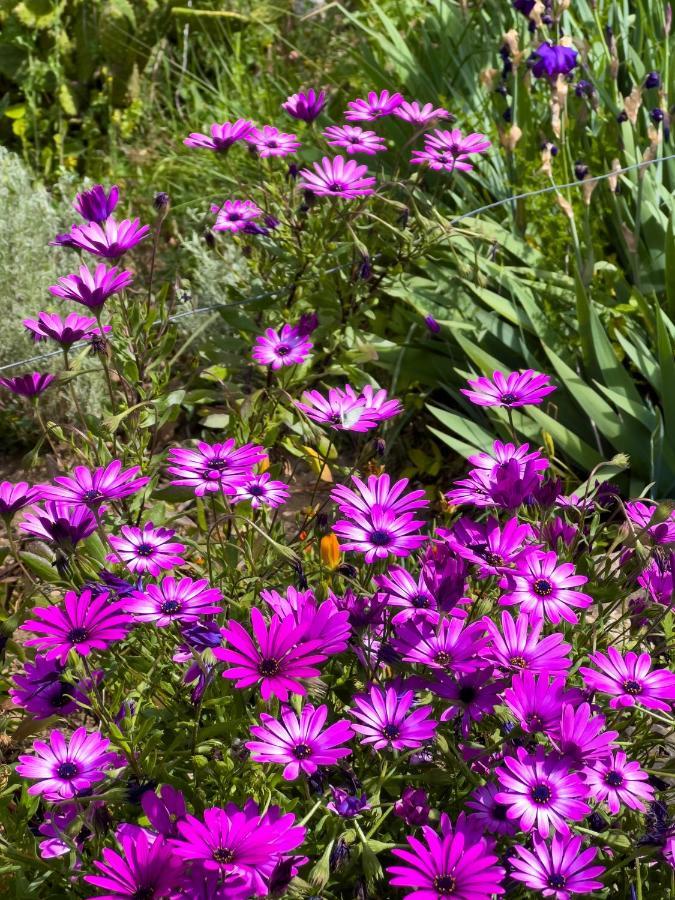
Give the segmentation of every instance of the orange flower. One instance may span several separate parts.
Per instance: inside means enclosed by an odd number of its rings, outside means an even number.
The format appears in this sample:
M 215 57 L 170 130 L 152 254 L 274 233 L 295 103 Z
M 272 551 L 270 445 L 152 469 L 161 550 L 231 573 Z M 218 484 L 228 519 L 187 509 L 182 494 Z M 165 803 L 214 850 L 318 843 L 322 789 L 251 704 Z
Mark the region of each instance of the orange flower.
M 337 537 L 332 531 L 321 538 L 320 545 L 320 555 L 323 564 L 332 570 L 336 568 L 340 563 L 341 557 L 341 552 Z

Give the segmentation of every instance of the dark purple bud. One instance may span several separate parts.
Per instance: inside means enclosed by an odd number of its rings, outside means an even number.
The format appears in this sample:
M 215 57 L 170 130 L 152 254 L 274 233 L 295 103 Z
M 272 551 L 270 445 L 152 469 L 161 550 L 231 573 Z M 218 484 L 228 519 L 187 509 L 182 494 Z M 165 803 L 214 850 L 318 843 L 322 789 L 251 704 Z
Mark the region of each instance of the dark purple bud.
M 581 79 L 575 86 L 575 94 L 579 97 L 588 97 L 592 96 L 594 92 L 594 88 L 592 84 L 587 80 Z
M 438 333 L 442 330 L 440 324 L 436 321 L 434 317 L 430 315 L 424 318 L 425 324 L 429 331 L 433 333 Z
M 402 228 L 406 228 L 408 224 L 410 213 L 409 209 L 407 207 L 402 210 L 399 216 L 397 221 L 399 226 Z
M 158 783 L 152 780 L 142 781 L 134 775 L 127 781 L 126 792 L 128 801 L 133 805 L 140 805 L 141 796 L 148 791 L 154 791 Z
M 581 181 L 588 175 L 589 171 L 588 166 L 581 161 L 577 160 L 574 166 L 575 177 Z
M 514 9 L 522 14 L 526 17 L 529 17 L 535 5 L 535 0 L 513 0 L 513 5 Z
M 559 152 L 559 148 L 555 144 L 551 144 L 549 149 L 550 149 L 551 156 L 555 157 L 557 156 Z
M 204 232 L 203 237 L 204 241 L 209 249 L 214 249 L 216 244 L 215 237 L 213 233 L 209 228 Z
M 512 122 L 513 112 L 511 107 L 508 107 L 503 111 L 502 116 L 503 120 L 508 123 Z
M 164 192 L 159 192 L 154 195 L 153 204 L 156 210 L 160 211 L 164 209 L 169 205 L 170 201 L 170 197 L 168 193 Z
M 653 123 L 657 124 L 661 123 L 664 119 L 665 115 L 663 110 L 657 107 L 650 110 L 650 117 Z
M 266 215 L 263 219 L 264 224 L 268 229 L 273 230 L 279 226 L 280 222 L 278 219 L 271 215 Z
M 269 233 L 269 229 L 265 228 L 265 227 L 254 222 L 249 222 L 243 227 L 242 232 L 252 235 L 258 235 L 267 236 Z
M 370 808 L 367 799 L 366 792 L 359 795 L 350 794 L 342 789 L 330 786 L 333 796 L 333 800 L 326 806 L 332 811 L 338 815 L 345 818 L 351 818 L 356 816 L 364 810 Z
M 324 532 L 327 530 L 328 522 L 328 515 L 325 513 L 320 513 L 317 517 L 316 522 L 317 528 L 320 532 Z
M 616 119 L 619 124 L 621 124 L 627 121 L 628 121 L 628 116 L 626 111 L 622 110 L 617 116 Z
M 386 442 L 381 438 L 377 438 L 375 441 L 375 454 L 381 457 L 384 456 L 386 449 Z
M 298 165 L 294 163 L 290 163 L 288 167 L 287 172 L 287 178 L 292 181 L 296 180 L 300 171 Z
M 597 812 L 593 812 L 588 816 L 587 821 L 589 826 L 593 831 L 600 832 L 604 831 L 607 828 L 608 824 L 605 818 Z
M 345 563 L 339 566 L 336 571 L 341 576 L 352 580 L 356 578 L 358 574 L 358 571 L 356 567 L 350 564 Z
M 351 854 L 350 848 L 344 838 L 340 838 L 334 845 L 329 856 L 329 864 L 330 870 L 334 872 L 339 870 L 346 862 L 349 858 Z
M 429 815 L 429 806 L 427 794 L 425 790 L 420 788 L 407 787 L 403 792 L 400 799 L 394 804 L 393 812 L 395 816 L 404 820 L 407 825 L 412 826 L 419 826 L 427 824 Z
M 507 86 L 503 83 L 500 83 L 498 87 L 495 90 L 498 94 L 504 97 L 508 96 L 508 90 Z
M 77 195 L 73 205 L 76 211 L 88 222 L 103 223 L 114 211 L 119 199 L 119 191 L 117 186 L 112 186 L 107 194 L 102 185 L 95 185 L 90 189 Z
M 367 254 L 363 254 L 358 270 L 358 277 L 360 280 L 367 281 L 372 277 L 373 271 L 370 258 Z
M 647 75 L 645 79 L 645 88 L 650 89 L 658 89 L 661 85 L 661 77 L 659 72 L 655 71 L 650 71 Z
M 319 319 L 317 313 L 314 311 L 302 314 L 296 326 L 297 331 L 300 336 L 305 337 L 313 333 L 319 325 Z

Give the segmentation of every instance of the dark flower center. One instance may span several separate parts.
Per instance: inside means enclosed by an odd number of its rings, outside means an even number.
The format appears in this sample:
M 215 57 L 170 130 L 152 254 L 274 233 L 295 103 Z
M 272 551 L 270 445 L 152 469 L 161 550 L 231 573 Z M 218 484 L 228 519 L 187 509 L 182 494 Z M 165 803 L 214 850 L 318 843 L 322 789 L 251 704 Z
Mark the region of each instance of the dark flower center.
M 237 212 L 230 212 L 227 216 L 227 220 L 234 222 L 241 220 L 242 216 Z
M 538 731 L 543 730 L 543 723 L 541 717 L 535 713 L 530 713 L 526 718 L 529 727 Z
M 344 189 L 343 185 L 342 185 L 338 183 L 334 183 L 328 186 L 331 191 L 336 192 L 341 193 Z
M 623 685 L 625 692 L 631 695 L 636 695 L 641 693 L 642 687 L 638 681 L 632 680 L 625 680 Z
M 290 350 L 288 346 L 283 344 L 279 344 L 276 350 L 277 355 L 282 357 L 289 354 Z
M 67 682 L 60 682 L 55 687 L 58 692 L 49 697 L 49 702 L 52 707 L 56 709 L 61 709 L 67 705 L 72 701 L 72 697 L 68 692 L 68 690 L 72 690 L 72 685 Z
M 279 664 L 277 660 L 272 658 L 265 658 L 260 662 L 259 669 L 260 674 L 267 677 L 277 675 L 279 671 Z
M 537 579 L 532 586 L 533 591 L 539 596 L 545 597 L 550 596 L 553 590 L 553 586 L 548 580 L 544 579 Z
M 74 628 L 70 630 L 67 635 L 68 642 L 75 644 L 85 642 L 88 636 L 87 629 L 80 627 L 78 628 Z
M 551 800 L 552 793 L 549 787 L 543 784 L 537 784 L 531 791 L 531 799 L 537 804 L 546 804 Z
M 456 879 L 450 875 L 445 875 L 443 876 L 436 876 L 433 880 L 433 888 L 437 893 L 445 896 L 449 896 L 455 891 L 456 885 Z
M 57 776 L 62 779 L 72 779 L 76 775 L 78 771 L 78 767 L 74 763 L 70 762 L 66 762 L 61 764 L 60 764 L 57 770 Z
M 452 660 L 451 655 L 444 651 L 440 651 L 435 654 L 434 660 L 439 666 L 446 667 L 450 664 Z
M 299 744 L 294 747 L 293 753 L 297 759 L 302 760 L 306 759 L 312 755 L 312 750 L 308 745 L 304 744 Z
M 221 470 L 226 468 L 229 464 L 227 460 L 220 458 L 215 458 L 207 461 L 207 468 L 212 469 Z
M 467 685 L 460 688 L 458 694 L 458 698 L 461 702 L 465 704 L 469 704 L 473 702 L 477 696 L 477 692 L 475 687 Z
M 495 820 L 500 821 L 507 821 L 507 806 L 499 803 L 495 803 L 492 812 L 492 816 Z
M 421 594 L 411 598 L 410 602 L 412 606 L 418 609 L 423 609 L 429 607 L 429 598 L 426 596 Z
M 166 600 L 161 607 L 161 611 L 163 614 L 170 615 L 177 613 L 181 608 L 181 603 L 176 600 Z
M 605 779 L 606 783 L 611 787 L 616 788 L 620 787 L 623 783 L 623 778 L 617 771 L 611 771 L 606 774 Z
M 261 486 L 257 485 L 249 486 L 248 493 L 252 496 L 258 497 L 264 495 L 265 491 Z
M 234 854 L 231 850 L 224 848 L 217 848 L 213 853 L 213 859 L 217 862 L 221 864 L 226 864 L 231 863 L 234 859 Z
M 516 395 L 508 393 L 501 396 L 501 403 L 508 405 L 515 403 L 518 399 Z
M 273 149 L 278 147 L 280 145 L 274 140 L 269 140 L 265 143 L 267 147 Z
M 395 739 L 399 736 L 400 731 L 399 727 L 393 724 L 390 724 L 383 727 L 382 732 L 384 736 L 391 740 Z
M 155 888 L 151 887 L 141 887 L 136 890 L 131 896 L 132 900 L 152 900 L 155 896 Z
M 391 542 L 391 537 L 389 533 L 384 531 L 377 530 L 372 532 L 370 536 L 370 540 L 373 545 L 383 547 L 388 546 Z
M 527 664 L 526 660 L 521 656 L 515 656 L 510 659 L 510 664 L 515 667 L 522 668 L 526 668 Z
M 487 564 L 493 566 L 497 566 L 502 565 L 504 561 L 502 556 L 496 553 L 490 551 L 486 551 L 482 554 L 484 559 Z
M 151 556 L 154 552 L 155 548 L 149 544 L 143 543 L 137 547 L 137 554 L 142 557 L 147 557 Z
M 549 876 L 548 881 L 548 887 L 555 889 L 562 889 L 565 887 L 566 881 L 565 877 L 559 873 L 554 873 Z
M 83 501 L 91 503 L 102 499 L 102 496 L 99 491 L 93 490 L 88 490 L 83 493 L 82 498 Z

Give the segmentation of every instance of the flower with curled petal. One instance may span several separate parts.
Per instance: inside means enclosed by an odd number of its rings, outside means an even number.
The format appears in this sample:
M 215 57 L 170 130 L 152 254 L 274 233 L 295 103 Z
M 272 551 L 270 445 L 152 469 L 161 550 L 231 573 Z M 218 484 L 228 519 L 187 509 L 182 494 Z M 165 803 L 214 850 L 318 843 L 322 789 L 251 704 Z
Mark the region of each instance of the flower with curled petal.
M 67 237 L 68 246 L 105 258 L 115 259 L 134 247 L 149 234 L 150 229 L 148 225 L 141 226 L 139 219 L 117 221 L 109 217 L 103 224 L 92 222 L 86 225 L 73 225 Z M 58 239 L 51 244 L 64 244 L 63 240 Z
M 218 152 L 226 151 L 236 142 L 246 140 L 255 127 L 252 121 L 244 119 L 239 119 L 232 123 L 228 121 L 221 124 L 213 123 L 210 127 L 210 135 L 199 133 L 191 133 L 183 142 L 187 147 L 208 149 Z
M 307 90 L 309 91 L 296 93 L 288 97 L 286 101 L 282 104 L 282 108 L 291 116 L 296 119 L 311 123 L 320 115 L 326 104 L 326 94 L 323 90 L 318 92 L 313 89 Z
M 118 293 L 128 287 L 132 281 L 131 272 L 125 271 L 118 273 L 118 269 L 114 267 L 109 268 L 103 263 L 99 263 L 93 273 L 84 264 L 79 268 L 79 275 L 72 274 L 58 279 L 59 284 L 50 286 L 48 289 L 53 295 L 79 303 L 93 310 L 100 310 L 107 299 L 114 294 Z
M 76 313 L 69 313 L 64 320 L 58 315 L 44 312 L 40 312 L 37 319 L 24 319 L 23 324 L 33 336 L 34 340 L 39 341 L 52 339 L 66 349 L 70 348 L 72 344 L 85 338 L 89 338 L 96 334 L 101 334 L 101 330 L 98 326 L 96 318 L 83 316 Z M 110 326 L 106 326 L 106 330 L 110 331 Z
M 114 184 L 107 193 L 101 184 L 96 184 L 90 189 L 77 194 L 76 198 L 72 205 L 75 210 L 88 222 L 102 223 L 111 216 L 117 205 L 119 198 L 119 188 Z
M 434 108 L 432 103 L 421 104 L 417 101 L 410 102 L 404 101 L 395 108 L 393 112 L 394 116 L 415 125 L 420 126 L 427 125 L 441 118 L 447 118 L 451 115 L 445 108 Z
M 348 108 L 345 113 L 345 118 L 350 121 L 371 121 L 391 114 L 405 101 L 401 93 L 391 93 L 386 89 L 379 93 L 370 90 L 366 99 L 357 99 L 348 103 Z

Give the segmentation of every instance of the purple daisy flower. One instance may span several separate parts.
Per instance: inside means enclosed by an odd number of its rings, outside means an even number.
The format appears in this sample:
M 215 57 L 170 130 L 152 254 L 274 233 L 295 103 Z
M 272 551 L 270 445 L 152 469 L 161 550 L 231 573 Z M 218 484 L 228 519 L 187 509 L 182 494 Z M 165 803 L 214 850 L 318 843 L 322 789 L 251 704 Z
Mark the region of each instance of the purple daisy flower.
M 432 134 L 425 135 L 424 140 L 428 146 L 447 151 L 457 158 L 463 158 L 468 155 L 482 153 L 491 146 L 491 142 L 482 133 L 473 133 L 463 136 L 460 129 L 444 130 L 435 129 Z
M 652 670 L 652 661 L 650 655 L 646 653 L 638 655 L 630 650 L 623 656 L 613 647 L 609 647 L 606 656 L 602 651 L 589 654 L 591 662 L 599 668 L 600 672 L 587 667 L 580 667 L 579 672 L 590 690 L 612 695 L 609 706 L 614 709 L 638 705 L 670 713 L 675 695 L 675 674 L 666 669 Z
M 429 144 L 425 144 L 424 150 L 414 150 L 410 162 L 411 165 L 427 165 L 432 171 L 445 171 L 452 172 L 456 170 L 468 172 L 473 170 L 473 165 L 467 161 L 467 155 L 455 155 L 446 147 L 440 147 Z
M 374 576 L 375 583 L 379 589 L 380 596 L 385 599 L 388 606 L 400 609 L 391 620 L 396 627 L 410 619 L 429 618 L 436 622 L 437 617 L 436 613 L 437 607 L 435 598 L 426 583 L 423 571 L 416 579 L 406 570 L 401 567 L 392 567 L 383 575 Z
M 505 375 L 499 371 L 495 371 L 491 379 L 481 377 L 467 381 L 471 390 L 460 389 L 475 405 L 515 408 L 527 405 L 538 405 L 542 403 L 545 396 L 556 390 L 555 386 L 550 384 L 549 376 L 528 369 L 521 372 L 515 372 Z
M 263 210 L 250 200 L 233 199 L 235 200 L 226 200 L 222 205 L 211 205 L 211 211 L 216 214 L 216 222 L 213 230 L 220 231 L 228 231 L 233 233 L 244 230 L 254 220 L 263 214 Z
M 641 812 L 647 812 L 643 800 L 650 802 L 654 800 L 654 789 L 647 783 L 649 777 L 637 761 L 628 761 L 625 752 L 616 749 L 616 752 L 584 769 L 583 776 L 591 796 L 599 803 L 605 802 L 610 812 L 614 815 L 618 814 L 622 804 L 631 809 Z
M 359 395 L 348 383 L 343 391 L 341 388 L 330 388 L 327 398 L 317 391 L 306 391 L 302 397 L 303 402 L 295 402 L 296 407 L 312 420 L 320 424 L 325 424 L 335 430 L 345 431 L 364 432 L 375 427 L 380 423 L 402 412 L 402 405 L 398 399 L 389 399 L 385 389 L 375 390 L 367 384 Z
M 675 553 L 671 552 L 667 559 L 656 556 L 640 574 L 637 580 L 638 584 L 644 589 L 653 601 L 670 606 L 675 595 Z
M 428 545 L 422 560 L 422 566 L 425 581 L 435 598 L 438 606 L 441 610 L 451 615 L 463 618 L 466 614 L 458 607 L 468 601 L 465 596 L 466 579 L 468 572 L 468 566 L 466 562 L 455 555 L 444 542 L 433 541 Z
M 670 544 L 675 542 L 675 511 L 671 511 L 666 519 L 653 525 L 651 524 L 658 511 L 658 504 L 654 504 L 636 501 L 627 502 L 625 508 L 627 519 L 641 531 L 645 530 L 656 544 Z
M 251 623 L 256 643 L 238 622 L 230 620 L 222 632 L 227 647 L 214 649 L 214 655 L 231 666 L 222 673 L 225 678 L 235 680 L 235 686 L 242 689 L 259 683 L 263 700 L 275 696 L 282 701 L 287 701 L 289 693 L 305 695 L 306 690 L 300 679 L 313 678 L 320 674 L 315 665 L 327 658 L 318 640 L 305 640 L 303 635 L 299 635 L 294 617 L 287 617 L 282 620 L 277 615 L 273 615 L 268 628 L 259 609 L 253 608 L 251 612 Z
M 553 81 L 560 75 L 566 76 L 571 73 L 577 64 L 578 51 L 571 47 L 543 42 L 531 56 L 532 64 L 531 68 L 533 75 L 537 78 L 547 77 Z
M 548 674 L 535 675 L 531 672 L 527 671 L 513 676 L 511 686 L 504 691 L 503 698 L 506 706 L 518 721 L 521 728 L 527 733 L 548 732 L 558 727 L 562 713 L 566 680 L 565 676 L 556 677 L 551 681 Z
M 313 345 L 306 337 L 300 334 L 296 326 L 285 323 L 278 332 L 271 328 L 266 329 L 264 334 L 257 337 L 252 352 L 252 358 L 260 365 L 269 366 L 276 371 L 284 366 L 297 365 L 305 362 Z
M 162 835 L 150 836 L 141 828 L 118 834 L 118 839 L 122 849 L 122 854 L 108 848 L 102 850 L 103 860 L 94 860 L 94 866 L 103 874 L 85 875 L 83 880 L 107 892 L 89 900 L 121 900 L 125 898 L 147 898 L 151 899 L 174 896 L 176 883 L 183 871 L 183 861 L 174 855 L 173 850 Z
M 90 337 L 94 334 L 100 333 L 95 317 L 85 317 L 75 313 L 69 313 L 63 321 L 59 315 L 44 312 L 40 312 L 37 320 L 29 319 L 24 319 L 23 324 L 32 334 L 35 341 L 44 340 L 50 338 L 58 343 L 67 350 L 74 342 Z
M 390 866 L 386 869 L 391 874 L 390 883 L 393 887 L 412 889 L 403 896 L 412 900 L 441 900 L 445 898 L 456 898 L 460 900 L 487 900 L 505 892 L 502 883 L 506 871 L 498 865 L 499 860 L 496 854 L 492 853 L 485 838 L 477 840 L 459 828 L 440 835 L 430 827 L 425 825 L 422 830 L 425 843 L 415 837 L 407 835 L 406 839 L 412 850 L 393 849 L 392 853 L 406 864 Z
M 42 499 L 60 501 L 77 505 L 83 505 L 96 511 L 103 501 L 120 499 L 136 493 L 150 481 L 149 477 L 143 476 L 137 477 L 140 467 L 136 466 L 123 470 L 120 460 L 114 460 L 106 466 L 91 470 L 83 466 L 76 466 L 73 471 L 73 477 L 59 476 L 53 479 L 53 483 L 39 486 Z
M 253 145 L 261 158 L 276 157 L 283 157 L 294 153 L 301 145 L 295 134 L 282 132 L 274 126 L 266 125 L 262 129 L 254 128 L 246 138 L 249 143 Z
M 379 94 L 374 91 L 369 92 L 367 99 L 357 99 L 348 103 L 348 108 L 345 113 L 345 118 L 349 121 L 372 121 L 391 114 L 404 102 L 403 96 L 399 93 L 390 94 L 389 90 L 384 90 Z
M 192 133 L 183 142 L 186 146 L 213 150 L 219 152 L 229 149 L 236 142 L 246 140 L 255 127 L 253 122 L 245 119 L 239 119 L 232 124 L 228 121 L 221 124 L 213 123 L 210 127 L 210 136 L 200 133 Z
M 540 639 L 544 623 L 544 619 L 533 619 L 526 613 L 520 613 L 515 621 L 509 613 L 505 611 L 501 615 L 501 633 L 495 622 L 487 616 L 483 621 L 490 641 L 487 657 L 497 666 L 504 671 L 519 671 L 524 669 L 537 673 L 547 673 L 553 675 L 565 675 L 572 664 L 568 655 L 572 647 L 563 640 L 563 634 L 558 632 Z
M 433 669 L 449 672 L 470 672 L 485 666 L 484 656 L 487 645 L 485 634 L 485 625 L 481 622 L 476 622 L 466 626 L 464 620 L 455 618 L 438 618 L 434 620 L 425 619 L 405 622 L 398 627 L 392 645 L 406 662 L 421 664 Z
M 480 566 L 479 576 L 484 577 L 499 574 L 503 568 L 516 562 L 526 547 L 533 548 L 534 532 L 530 524 L 521 524 L 515 516 L 501 526 L 498 519 L 491 517 L 482 523 L 478 523 L 467 517 L 463 517 L 448 531 L 440 528 L 437 532 L 445 540 L 453 551 L 467 560 Z
M 80 705 L 88 705 L 87 696 L 81 689 L 66 678 L 64 667 L 56 660 L 50 660 L 38 655 L 33 662 L 26 662 L 23 672 L 11 676 L 15 687 L 9 690 L 9 696 L 14 704 L 21 707 L 38 719 L 48 718 L 53 715 L 66 716 L 76 711 Z
M 419 126 L 427 125 L 438 119 L 449 117 L 449 112 L 443 108 L 434 108 L 432 103 L 421 104 L 417 101 L 410 102 L 404 101 L 394 109 L 393 114 L 397 117 L 412 124 Z
M 221 491 L 228 495 L 235 494 L 238 487 L 245 483 L 253 474 L 254 467 L 266 457 L 265 449 L 259 445 L 247 444 L 237 447 L 233 438 L 223 442 L 211 445 L 205 442 L 197 442 L 197 449 L 172 448 L 168 453 L 168 472 L 178 477 L 171 481 L 171 485 L 183 485 L 191 488 L 197 496 L 202 496 L 206 493 Z
M 590 704 L 584 703 L 577 707 L 570 703 L 565 703 L 563 710 L 558 734 L 553 734 L 554 742 L 559 752 L 572 767 L 579 768 L 587 764 L 592 764 L 598 760 L 605 760 L 611 753 L 618 731 L 604 731 L 605 721 L 604 716 L 592 716 Z
M 54 375 L 35 372 L 34 373 L 8 378 L 0 377 L 0 384 L 16 395 L 32 398 L 41 395 L 52 383 L 55 379 Z
M 286 101 L 282 104 L 282 108 L 293 118 L 310 123 L 314 121 L 320 114 L 323 110 L 326 104 L 326 93 L 323 91 L 316 92 L 314 89 L 310 89 L 306 92 L 302 92 L 296 93 L 288 97 Z
M 438 721 L 429 718 L 433 711 L 430 704 L 410 712 L 414 699 L 414 691 L 397 692 L 393 686 L 385 689 L 373 685 L 367 695 L 354 697 L 354 706 L 350 711 L 353 717 L 359 720 L 353 727 L 354 731 L 364 736 L 360 743 L 373 745 L 374 749 L 392 748 L 396 750 L 415 749 L 434 739 Z
M 132 595 L 125 600 L 124 607 L 126 611 L 132 613 L 136 621 L 154 624 L 158 627 L 166 627 L 175 621 L 182 623 L 196 622 L 201 616 L 214 614 L 222 612 L 222 607 L 218 604 L 223 600 L 220 590 L 210 587 L 206 578 L 195 581 L 189 578 L 182 578 L 179 582 L 173 576 L 167 576 L 158 584 L 148 584 L 142 590 L 134 591 Z
M 69 553 L 82 540 L 90 536 L 97 528 L 96 518 L 86 506 L 76 506 L 57 501 L 47 501 L 41 506 L 32 507 L 23 517 L 18 527 L 23 532 L 53 544 Z M 101 513 L 106 509 L 102 506 Z
M 62 606 L 35 607 L 31 613 L 38 618 L 26 620 L 20 628 L 24 631 L 43 636 L 25 640 L 25 646 L 37 646 L 40 651 L 46 651 L 46 660 L 58 659 L 64 665 L 71 649 L 82 656 L 86 656 L 95 650 L 105 650 L 110 643 L 124 638 L 133 622 L 132 617 L 125 613 L 123 601 L 109 602 L 107 592 L 103 592 L 94 597 L 90 590 L 83 590 L 79 595 L 72 591 L 66 592 Z
M 107 193 L 101 184 L 96 184 L 90 189 L 77 194 L 76 198 L 72 205 L 76 212 L 81 215 L 83 219 L 89 222 L 103 223 L 115 211 L 119 198 L 119 188 L 114 184 Z
M 586 896 L 595 891 L 602 889 L 603 885 L 597 879 L 606 869 L 601 865 L 591 865 L 598 852 L 597 848 L 591 847 L 582 850 L 582 838 L 578 836 L 554 834 L 550 844 L 540 838 L 535 833 L 531 850 L 519 845 L 514 848 L 518 856 L 511 855 L 509 859 L 511 878 L 524 883 L 530 889 L 554 900 L 570 900 L 570 894 L 582 894 Z
M 80 809 L 77 803 L 64 803 L 47 811 L 43 822 L 38 829 L 39 833 L 47 838 L 39 843 L 39 851 L 42 859 L 53 859 L 71 852 L 73 842 L 80 852 L 84 844 L 84 829 L 80 829 L 79 833 L 73 836 L 68 835 L 69 828 L 80 815 Z
M 118 222 L 110 217 L 102 224 L 92 222 L 87 225 L 73 225 L 68 237 L 72 249 L 79 249 L 97 256 L 111 259 L 115 259 L 134 247 L 149 234 L 149 225 L 141 226 L 138 218 Z M 53 240 L 52 244 L 61 243 Z
M 373 131 L 365 130 L 358 126 L 344 125 L 345 126 L 333 125 L 327 127 L 322 133 L 327 142 L 330 146 L 344 148 L 348 155 L 359 153 L 374 155 L 387 149 L 385 141 Z
M 417 490 L 404 494 L 409 480 L 401 479 L 392 486 L 388 474 L 369 476 L 367 484 L 354 475 L 355 491 L 343 485 L 336 486 L 331 493 L 331 497 L 338 505 L 341 512 L 350 519 L 339 520 L 333 527 L 334 532 L 348 541 L 341 546 L 345 549 L 364 553 L 366 562 L 371 562 L 376 558 L 385 558 L 389 555 L 407 556 L 427 540 L 424 535 L 415 534 L 425 522 L 413 518 L 412 510 L 428 506 L 423 490 Z
M 282 620 L 292 616 L 297 624 L 297 635 L 302 634 L 304 640 L 318 641 L 324 654 L 330 657 L 346 651 L 351 633 L 348 611 L 339 609 L 335 599 L 330 598 L 318 605 L 313 592 L 309 590 L 300 592 L 291 586 L 286 589 L 285 595 L 281 595 L 276 591 L 262 590 L 261 597 Z
M 589 794 L 585 784 L 577 774 L 570 772 L 566 764 L 555 754 L 546 755 L 543 747 L 539 746 L 534 753 L 528 753 L 524 747 L 516 747 L 516 756 L 505 755 L 503 766 L 498 767 L 495 771 L 503 790 L 495 795 L 497 801 L 508 806 L 507 815 L 509 819 L 518 819 L 521 831 L 529 832 L 536 828 L 541 837 L 547 837 L 551 829 L 556 833 L 568 835 L 570 830 L 566 820 L 579 821 L 590 813 L 590 808 L 583 798 Z
M 233 504 L 250 501 L 252 508 L 256 509 L 266 506 L 275 508 L 286 503 L 290 495 L 288 484 L 272 479 L 268 472 L 260 474 L 255 474 L 248 478 L 244 483 L 237 487 L 236 492 L 232 499 Z
M 141 528 L 130 526 L 121 526 L 121 536 L 109 535 L 107 539 L 115 552 L 105 557 L 108 562 L 122 562 L 130 572 L 138 574 L 147 573 L 156 578 L 160 575 L 162 570 L 170 569 L 184 565 L 185 561 L 181 555 L 186 549 L 185 545 L 172 540 L 176 532 L 162 527 L 155 528 L 152 522 L 148 522 Z
M 166 837 L 177 837 L 177 822 L 185 818 L 187 811 L 183 793 L 169 785 L 163 785 L 160 789 L 160 797 L 153 791 L 144 791 L 141 800 L 141 806 L 151 825 L 162 835 Z
M 333 196 L 345 199 L 352 199 L 356 197 L 374 194 L 375 177 L 366 175 L 368 170 L 366 165 L 358 165 L 355 160 L 346 160 L 341 155 L 334 158 L 325 157 L 319 162 L 313 163 L 313 172 L 309 169 L 302 169 L 299 173 L 303 180 L 297 185 L 302 189 L 321 196 Z
M 497 705 L 499 696 L 504 686 L 503 681 L 494 679 L 492 667 L 459 673 L 451 678 L 440 672 L 436 674 L 436 680 L 429 685 L 432 692 L 446 700 L 448 704 L 439 717 L 444 722 L 461 715 L 460 728 L 463 738 L 468 737 L 473 722 L 482 720 L 484 716 L 492 713 Z
M 450 503 L 459 504 L 467 502 L 480 506 L 490 506 L 495 505 L 508 509 L 516 508 L 538 490 L 543 477 L 542 473 L 548 466 L 548 461 L 536 451 L 530 453 L 528 444 L 517 447 L 513 444 L 494 441 L 493 454 L 482 453 L 469 457 L 469 462 L 478 468 L 471 470 L 467 479 L 454 482 L 462 489 L 449 491 L 446 495 Z
M 404 821 L 408 826 L 418 826 L 427 824 L 430 810 L 427 792 L 423 789 L 408 786 L 403 790 L 400 799 L 395 802 L 393 808 L 393 814 Z
M 503 836 L 511 836 L 517 832 L 517 826 L 507 816 L 508 807 L 496 800 L 496 796 L 499 791 L 499 787 L 491 781 L 474 790 L 466 804 L 467 807 L 476 811 L 468 815 L 468 820 L 480 826 L 480 830 Z
M 27 789 L 30 795 L 42 794 L 45 800 L 52 802 L 71 799 L 87 791 L 95 784 L 105 778 L 108 770 L 119 767 L 122 763 L 117 754 L 107 750 L 110 741 L 97 732 L 89 733 L 82 726 L 72 733 L 68 742 L 60 731 L 54 730 L 50 732 L 49 744 L 39 739 L 33 742 L 34 755 L 20 755 L 16 771 L 20 776 L 37 781 Z
M 0 484 L 0 514 L 4 519 L 9 520 L 20 510 L 34 501 L 39 493 L 38 489 L 25 482 L 20 482 L 14 483 L 7 481 L 2 481 Z
M 79 275 L 72 274 L 58 279 L 59 284 L 50 286 L 48 289 L 53 295 L 79 303 L 91 309 L 100 310 L 107 299 L 114 294 L 126 289 L 132 282 L 132 274 L 128 271 L 118 272 L 116 267 L 109 268 L 103 263 L 99 263 L 93 273 L 84 264 L 79 268 Z
M 572 608 L 585 609 L 593 603 L 592 597 L 575 589 L 589 580 L 586 576 L 576 574 L 574 565 L 570 563 L 558 564 L 558 556 L 554 551 L 547 552 L 532 550 L 517 561 L 515 570 L 506 573 L 503 585 L 508 590 L 500 597 L 500 605 L 520 605 L 520 609 L 536 618 L 542 618 L 556 625 L 563 619 L 573 624 L 579 623 L 578 617 Z
M 290 707 L 282 708 L 280 720 L 263 712 L 260 717 L 262 725 L 250 727 L 251 734 L 260 740 L 247 742 L 246 746 L 251 752 L 251 757 L 254 761 L 284 764 L 283 777 L 287 780 L 296 780 L 301 772 L 310 775 L 314 774 L 319 766 L 335 765 L 339 759 L 351 754 L 351 750 L 343 745 L 354 737 L 351 725 L 347 720 L 341 720 L 323 730 L 329 710 L 325 704 L 315 709 L 313 705 L 306 704 L 298 717 Z
M 189 814 L 178 825 L 180 838 L 171 841 L 174 853 L 181 859 L 194 862 L 208 871 L 220 871 L 225 878 L 225 885 L 233 890 L 228 896 L 244 898 L 269 893 L 267 881 L 281 855 L 298 847 L 304 840 L 306 831 L 304 827 L 294 825 L 294 814 L 279 815 L 273 818 L 270 814 L 275 806 L 264 816 L 248 814 L 229 804 L 227 810 L 217 807 L 207 808 L 203 815 L 203 822 Z

